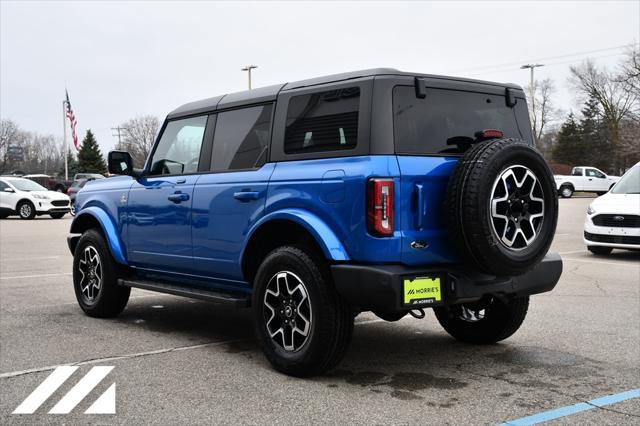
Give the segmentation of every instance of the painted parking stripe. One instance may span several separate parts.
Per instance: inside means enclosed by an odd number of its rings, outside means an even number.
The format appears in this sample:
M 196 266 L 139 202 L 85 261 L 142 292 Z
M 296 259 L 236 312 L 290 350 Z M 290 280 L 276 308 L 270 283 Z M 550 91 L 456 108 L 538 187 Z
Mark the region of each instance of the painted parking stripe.
M 636 398 L 640 398 L 640 388 L 635 389 L 616 394 L 594 399 L 589 401 L 576 404 L 551 410 L 503 423 L 499 426 L 518 426 L 533 425 L 552 420 L 571 415 L 596 408 L 605 406 Z
M 70 273 L 55 273 L 53 274 L 49 274 L 27 275 L 21 275 L 5 277 L 0 277 L 0 280 L 8 280 L 19 279 L 36 278 L 47 277 L 62 276 L 66 276 L 73 275 Z

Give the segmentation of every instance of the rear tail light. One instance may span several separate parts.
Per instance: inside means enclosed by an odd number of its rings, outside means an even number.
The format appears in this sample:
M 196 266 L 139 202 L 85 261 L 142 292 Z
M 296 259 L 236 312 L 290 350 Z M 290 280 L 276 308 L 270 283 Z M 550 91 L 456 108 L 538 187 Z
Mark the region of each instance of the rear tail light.
M 71 187 L 69 187 L 68 189 L 67 187 L 66 193 L 69 194 L 71 193 Z
M 393 179 L 385 178 L 375 178 L 368 181 L 368 203 L 367 214 L 369 231 L 373 234 L 380 236 L 388 236 L 393 234 L 393 216 L 394 184 Z

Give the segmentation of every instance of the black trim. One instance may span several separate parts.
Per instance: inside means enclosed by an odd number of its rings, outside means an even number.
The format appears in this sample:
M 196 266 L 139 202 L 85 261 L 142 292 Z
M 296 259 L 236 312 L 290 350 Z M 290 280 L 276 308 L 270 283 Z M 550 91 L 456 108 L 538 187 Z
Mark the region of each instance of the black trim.
M 166 282 L 146 280 L 128 280 L 118 279 L 118 285 L 123 286 L 137 288 L 169 294 L 185 297 L 192 298 L 220 303 L 230 304 L 238 308 L 248 307 L 250 303 L 250 297 L 246 295 L 216 291 L 195 287 L 190 287 L 182 285 L 177 285 Z
M 478 300 L 486 295 L 521 296 L 551 291 L 557 283 L 562 273 L 562 261 L 558 253 L 549 253 L 542 261 L 530 271 L 522 275 L 514 277 L 499 277 L 483 274 L 462 265 L 449 264 L 420 267 L 411 267 L 403 265 L 362 265 L 346 263 L 332 265 L 331 269 L 336 289 L 348 303 L 363 310 L 375 310 L 387 312 L 407 310 L 403 305 L 403 278 L 420 276 L 439 276 L 443 278 L 441 283 L 444 295 L 444 304 L 448 305 Z M 428 303 L 417 307 L 429 307 Z
M 640 236 L 628 236 L 612 235 L 594 234 L 584 231 L 584 238 L 589 241 L 594 242 L 614 244 L 619 244 L 640 245 Z

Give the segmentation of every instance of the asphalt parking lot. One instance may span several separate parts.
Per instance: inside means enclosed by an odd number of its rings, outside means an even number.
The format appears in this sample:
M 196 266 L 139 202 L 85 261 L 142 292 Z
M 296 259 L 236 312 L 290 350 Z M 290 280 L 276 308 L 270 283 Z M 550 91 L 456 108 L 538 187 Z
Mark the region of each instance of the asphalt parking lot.
M 532 297 L 529 314 L 522 328 L 513 337 L 497 345 L 478 347 L 457 343 L 442 330 L 430 311 L 422 321 L 408 317 L 396 323 L 385 323 L 371 314 L 358 315 L 352 344 L 342 364 L 327 376 L 303 380 L 280 375 L 270 368 L 254 340 L 248 311 L 237 311 L 203 302 L 134 290 L 127 309 L 115 320 L 102 320 L 86 317 L 76 304 L 71 281 L 71 257 L 65 244 L 70 219 L 53 220 L 43 217 L 32 221 L 0 220 L 0 424 L 66 423 L 97 424 L 312 423 L 497 424 L 640 387 L 640 254 L 615 250 L 610 257 L 596 257 L 585 250 L 581 237 L 584 212 L 591 199 L 577 198 L 560 201 L 560 220 L 552 250 L 560 252 L 565 262 L 562 279 L 553 292 Z M 32 415 L 10 414 L 59 364 L 79 364 L 78 377 L 100 364 L 115 367 L 106 379 L 67 416 L 46 413 L 73 385 L 73 380 L 65 384 Z M 633 399 L 561 417 L 550 424 L 640 424 L 640 398 Z M 117 414 L 113 415 L 89 415 L 82 412 L 115 381 Z

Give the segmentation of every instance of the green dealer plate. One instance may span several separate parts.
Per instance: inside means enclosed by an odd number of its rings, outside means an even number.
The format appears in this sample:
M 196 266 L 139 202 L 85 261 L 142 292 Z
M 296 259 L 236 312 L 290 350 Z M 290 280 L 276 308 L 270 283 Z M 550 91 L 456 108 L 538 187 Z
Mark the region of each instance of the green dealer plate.
M 432 306 L 442 304 L 443 302 L 442 281 L 440 277 L 436 276 L 421 276 L 423 277 L 404 278 L 403 285 L 403 304 L 406 306 Z

